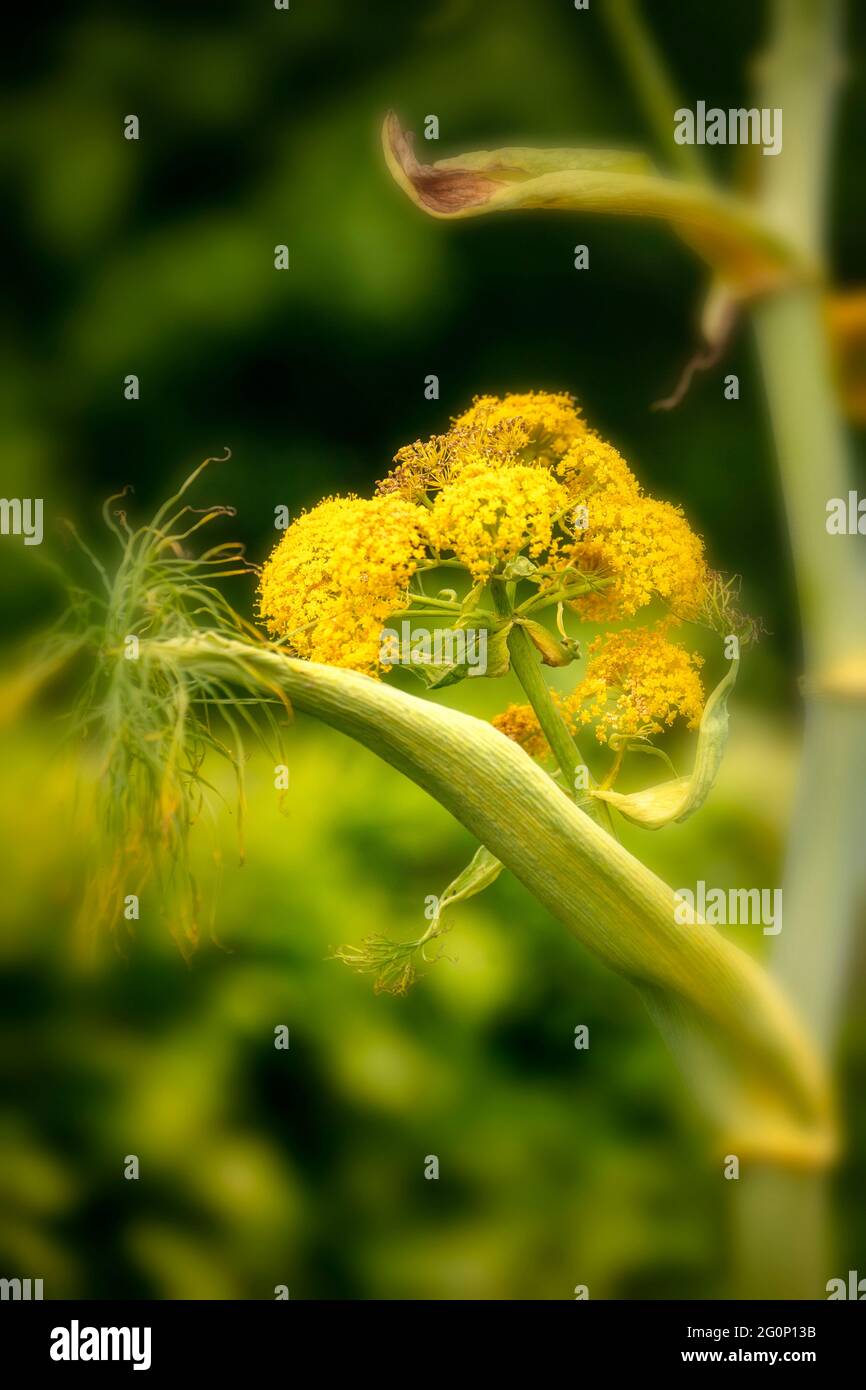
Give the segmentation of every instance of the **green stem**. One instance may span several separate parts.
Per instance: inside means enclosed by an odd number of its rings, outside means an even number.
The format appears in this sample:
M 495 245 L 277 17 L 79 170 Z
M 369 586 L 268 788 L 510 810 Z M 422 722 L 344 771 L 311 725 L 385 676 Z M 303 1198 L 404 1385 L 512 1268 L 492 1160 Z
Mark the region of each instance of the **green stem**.
M 527 614 L 538 608 L 545 608 L 562 602 L 569 601 L 581 595 L 602 591 L 612 585 L 614 581 L 610 578 L 600 578 L 580 584 L 571 584 L 566 588 L 542 590 L 531 595 L 515 607 L 514 612 L 518 614 Z
M 428 608 L 434 608 L 459 615 L 461 612 L 461 605 L 454 601 L 444 600 L 424 594 L 415 595 L 410 593 L 410 600 L 416 598 Z
M 567 793 L 574 799 L 577 768 L 585 768 L 590 787 L 594 784 L 577 743 L 555 703 L 543 676 L 537 652 L 524 628 L 515 623 L 509 632 L 508 645 L 512 669 L 534 711 L 564 779 Z M 495 611 L 502 617 L 510 616 L 513 610 L 504 581 L 493 580 L 490 585 Z M 590 800 L 586 808 L 595 820 L 612 831 L 612 818 L 606 804 Z
M 831 497 L 847 498 L 852 481 L 846 438 L 834 397 L 819 290 L 804 287 L 764 301 L 754 311 L 755 328 L 774 435 L 802 615 L 806 702 L 803 755 L 784 880 L 785 924 L 771 960 L 773 971 L 829 1055 L 836 1039 L 861 870 L 858 843 L 866 810 L 866 712 L 862 696 L 847 700 L 831 691 L 837 672 L 863 664 L 866 647 L 866 588 L 855 537 L 828 535 L 825 506 Z M 774 46 L 764 65 L 761 105 L 784 110 L 783 154 L 765 163 L 761 208 L 767 219 L 813 258 L 821 255 L 830 131 L 839 64 L 839 5 L 831 0 L 776 0 Z M 740 1292 L 751 1297 L 821 1297 L 833 1270 L 827 1230 L 827 1183 L 821 1172 L 798 1177 L 767 1167 L 747 1175 L 736 1194 Z
M 706 178 L 703 162 L 695 146 L 675 144 L 673 140 L 674 113 L 681 104 L 650 34 L 633 0 L 607 0 L 601 8 L 618 49 L 620 58 L 637 93 L 660 146 L 678 162 L 683 176 L 694 181 L 702 181 Z
M 796 288 L 758 304 L 753 315 L 775 439 L 802 615 L 806 681 L 807 699 L 800 784 L 791 830 L 784 887 L 785 923 L 774 952 L 773 971 L 829 1053 L 836 1033 L 855 900 L 861 877 L 857 838 L 866 815 L 866 712 L 862 702 L 828 694 L 836 670 L 862 667 L 866 650 L 864 579 L 853 537 L 828 536 L 825 525 L 827 499 L 847 496 L 852 480 L 846 443 L 832 389 L 818 288 Z M 834 91 L 842 65 L 839 44 L 841 5 L 837 0 L 774 0 L 772 48 L 762 59 L 761 106 L 784 111 L 784 145 L 781 155 L 761 161 L 763 180 L 759 210 L 763 219 L 808 261 L 821 263 Z M 744 1297 L 822 1297 L 827 1276 L 826 1183 L 820 1173 L 794 1174 L 774 1166 L 748 1167 L 733 1193 L 737 1228 L 738 1292 Z M 667 140 L 674 92 L 632 0 L 610 0 L 606 10 L 623 58 L 655 130 Z M 685 173 L 695 175 L 686 147 L 675 147 Z

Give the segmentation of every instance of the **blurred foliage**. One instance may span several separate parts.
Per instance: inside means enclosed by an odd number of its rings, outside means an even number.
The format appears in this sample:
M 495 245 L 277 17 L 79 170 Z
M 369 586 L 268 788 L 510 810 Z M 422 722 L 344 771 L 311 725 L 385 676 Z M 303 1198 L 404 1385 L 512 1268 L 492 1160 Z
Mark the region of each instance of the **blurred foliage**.
M 131 482 L 144 515 L 201 457 L 233 448 L 209 499 L 238 507 L 233 533 L 261 560 L 273 540 L 273 506 L 303 507 L 331 490 L 368 489 L 401 444 L 435 429 L 481 390 L 570 389 L 656 492 L 680 501 L 706 539 L 713 564 L 745 574 L 744 599 L 772 633 L 743 674 L 722 782 L 699 819 L 658 838 L 627 830 L 623 838 L 671 882 L 755 883 L 776 883 L 792 757 L 786 717 L 796 697 L 796 611 L 759 387 L 744 333 L 722 368 L 741 375 L 740 404 L 724 402 L 717 372 L 697 381 L 678 412 L 652 415 L 647 406 L 670 389 L 695 341 L 702 272 L 665 230 L 548 215 L 443 228 L 410 208 L 383 170 L 377 127 L 391 105 L 419 134 L 428 112 L 440 116 L 440 151 L 499 144 L 647 143 L 598 16 L 554 0 L 358 5 L 321 0 L 278 12 L 265 2 L 124 6 L 60 2 L 1 52 L 0 153 L 9 209 L 0 235 L 9 276 L 0 375 L 4 494 L 45 497 L 48 556 L 63 559 L 59 518 L 88 523 L 105 495 Z M 134 935 L 93 943 L 73 936 L 88 843 L 86 800 L 73 823 L 75 757 L 47 722 L 17 731 L 2 746 L 2 1070 L 9 1106 L 2 1133 L 0 1268 L 45 1278 L 48 1296 L 270 1297 L 281 1282 L 297 1297 L 568 1297 L 578 1281 L 595 1297 L 710 1296 L 724 1284 L 724 1189 L 670 1060 L 630 990 L 591 962 L 508 876 L 456 912 L 448 953 L 405 1001 L 373 996 L 368 983 L 326 958 L 331 947 L 381 930 L 415 932 L 426 894 L 440 892 L 473 851 L 465 834 L 417 790 L 340 738 L 301 722 L 291 733 L 291 792 L 284 817 L 261 757 L 251 763 L 247 867 L 235 869 L 229 820 L 215 934 L 187 967 L 150 900 Z M 652 19 L 688 103 L 744 104 L 750 61 L 760 50 L 762 7 L 743 0 L 703 8 L 686 25 L 677 0 L 653 0 Z M 855 6 L 832 211 L 838 280 L 863 279 L 864 8 Z M 40 553 L 3 542 L 0 563 L 10 637 L 38 630 L 59 600 Z M 851 1152 L 837 1188 L 843 1269 L 863 1247 L 866 1130 L 853 1112 Z M 846 1096 L 863 1092 L 866 1046 L 862 1023 L 845 1033 Z M 575 242 L 591 245 L 591 274 L 572 271 Z M 502 692 L 471 693 L 480 713 L 502 706 Z M 142 1180 L 122 1180 L 124 1154 L 140 1155 Z M 288 243 L 292 270 L 274 272 L 273 247 Z M 424 401 L 424 376 L 440 375 L 441 402 Z M 142 121 L 137 144 L 121 138 L 128 112 Z M 141 400 L 124 401 L 123 378 L 141 376 Z M 423 1180 L 426 1154 L 440 1156 L 441 1181 Z M 573 1049 L 576 1024 L 590 1025 L 590 1052 Z M 291 1050 L 274 1050 L 273 1028 L 290 1026 Z
M 185 966 L 154 894 L 143 896 L 141 921 L 120 926 L 114 940 L 73 934 L 90 836 L 86 795 L 73 815 L 78 760 L 56 744 L 56 725 L 5 738 L 0 753 L 0 841 L 17 852 L 3 867 L 2 1080 L 7 1102 L 0 1187 L 0 1260 L 5 1268 L 40 1271 L 52 1296 L 271 1297 L 278 1283 L 300 1298 L 571 1298 L 575 1283 L 587 1283 L 592 1297 L 695 1297 L 724 1291 L 726 1189 L 674 1065 L 630 988 L 595 964 L 507 873 L 481 897 L 455 908 L 446 953 L 403 1000 L 374 995 L 368 982 L 328 958 L 335 943 L 381 929 L 411 937 L 422 920 L 425 896 L 440 890 L 471 849 L 466 834 L 416 788 L 352 744 L 302 719 L 289 732 L 291 786 L 282 808 L 264 755 L 251 759 L 247 864 L 239 869 L 230 816 L 225 819 L 214 935 Z M 790 747 L 767 723 L 743 717 L 710 806 L 673 837 L 632 830 L 629 844 L 674 883 L 691 883 L 696 861 L 713 884 L 774 883 L 791 780 Z M 844 1258 L 853 1266 L 865 1232 L 857 1190 L 864 1176 L 864 1135 L 842 1172 Z M 852 1091 L 866 1068 L 863 1030 L 846 1040 Z M 141 1161 L 140 1181 L 123 1180 L 124 1158 L 134 1152 Z M 422 1177 L 428 1154 L 440 1158 L 439 1182 Z M 589 1026 L 589 1051 L 573 1047 L 577 1024 Z M 273 1046 L 278 1025 L 290 1028 L 289 1050 Z M 742 928 L 740 939 L 754 948 L 755 928 Z
M 2 805 L 9 816 L 21 787 L 39 785 L 2 827 L 23 849 L 5 876 L 3 1070 L 17 1120 L 4 1133 L 3 1266 L 42 1270 L 51 1294 L 270 1297 L 275 1283 L 288 1283 L 294 1297 L 569 1297 L 575 1282 L 588 1282 L 593 1296 L 711 1291 L 721 1272 L 714 1263 L 721 1183 L 708 1167 L 669 1059 L 628 989 L 592 963 L 509 877 L 458 910 L 447 953 L 405 1001 L 373 996 L 368 984 L 326 956 L 344 934 L 417 926 L 427 893 L 438 890 L 467 850 L 466 835 L 410 785 L 361 751 L 305 723 L 292 730 L 289 810 L 281 815 L 267 766 L 252 762 L 248 865 L 223 871 L 216 940 L 183 966 L 153 898 L 143 897 L 141 922 L 112 943 L 74 940 L 69 925 L 80 893 L 86 814 L 69 833 L 75 761 L 58 753 L 45 764 L 45 732 L 4 747 Z M 141 1159 L 141 1180 L 124 1181 L 121 1167 L 129 1152 Z M 422 1164 L 430 1152 L 440 1158 L 441 1181 L 425 1182 Z M 590 1051 L 572 1046 L 577 1023 L 590 1026 Z M 289 1051 L 273 1047 L 278 1024 L 290 1027 Z

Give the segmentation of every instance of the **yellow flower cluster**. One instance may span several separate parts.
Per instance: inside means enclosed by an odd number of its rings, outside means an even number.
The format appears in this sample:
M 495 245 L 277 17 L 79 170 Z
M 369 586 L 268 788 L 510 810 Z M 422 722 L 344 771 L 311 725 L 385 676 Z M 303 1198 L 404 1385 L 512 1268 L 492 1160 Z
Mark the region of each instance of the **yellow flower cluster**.
M 379 668 L 378 639 L 383 622 L 403 604 L 412 574 L 426 561 L 433 568 L 444 559 L 465 566 L 476 585 L 488 581 L 521 555 L 538 565 L 532 581 L 557 601 L 564 598 L 585 621 L 628 617 L 659 596 L 680 617 L 698 610 L 708 585 L 702 545 L 678 508 L 646 496 L 620 453 L 587 427 L 570 395 L 540 392 L 478 397 L 446 433 L 404 447 L 373 499 L 330 498 L 292 524 L 263 569 L 259 610 L 271 633 L 282 637 L 299 656 L 376 673 Z M 581 594 L 580 576 L 606 581 Z
M 585 574 L 596 573 L 613 579 L 613 585 L 574 600 L 573 606 L 583 619 L 598 622 L 632 615 L 659 595 L 678 616 L 690 616 L 699 608 L 707 581 L 702 542 L 689 527 L 681 509 L 668 503 L 638 495 L 634 497 L 606 491 L 596 496 L 589 505 L 589 522 L 584 538 L 578 540 L 571 553 L 572 563 Z
M 523 464 L 498 467 L 475 465 L 468 468 L 437 494 L 431 513 L 431 534 L 439 550 L 449 550 L 464 565 L 477 583 L 486 581 L 494 571 L 523 552 L 536 560 L 551 547 L 558 517 L 568 504 L 567 492 L 548 471 Z
M 526 458 L 559 460 L 573 442 L 588 432 L 572 396 L 566 393 L 509 393 L 502 398 L 488 395 L 476 397 L 471 407 L 454 421 L 455 429 L 477 431 L 510 430 L 515 450 L 525 450 Z
M 587 502 L 589 498 L 600 493 L 607 493 L 636 498 L 640 496 L 640 485 L 617 449 L 595 433 L 587 431 L 582 437 L 572 443 L 556 467 L 556 472 L 568 488 L 570 497 L 577 503 Z
M 522 748 L 531 758 L 545 758 L 550 752 L 548 743 L 533 709 L 529 704 L 510 704 L 504 711 L 494 716 L 492 722 L 494 727 Z
M 292 653 L 314 661 L 375 673 L 379 664 L 380 636 L 384 621 L 400 606 L 411 578 L 425 552 L 425 512 L 393 495 L 369 500 L 352 497 L 328 498 L 291 525 L 261 571 L 259 613 L 273 635 L 283 637 Z
M 594 724 L 597 741 L 607 743 L 622 737 L 648 737 L 667 729 L 680 717 L 693 729 L 699 725 L 704 703 L 704 690 L 698 673 L 703 659 L 667 639 L 665 624 L 654 629 L 636 628 L 597 638 L 590 644 L 587 674 L 570 695 L 563 697 L 552 691 L 554 702 L 572 734 L 582 726 Z M 544 758 L 551 752 L 532 706 L 513 704 L 492 719 L 493 726 L 520 745 L 531 757 Z
M 699 725 L 704 702 L 704 692 L 699 674 L 702 658 L 667 639 L 665 624 L 654 629 L 636 628 L 596 638 L 590 645 L 587 672 L 568 700 L 568 709 L 575 725 L 595 723 L 597 740 L 607 743 L 616 736 L 647 736 L 661 732 L 682 717 L 691 729 Z
M 586 621 L 604 621 L 633 615 L 658 595 L 679 616 L 690 616 L 700 608 L 709 578 L 701 540 L 691 529 L 680 508 L 645 495 L 638 482 L 617 450 L 592 434 L 574 444 L 556 469 L 567 487 L 572 501 L 586 509 L 575 531 L 575 543 L 567 558 L 581 573 L 606 577 L 614 582 L 572 602 L 574 608 Z

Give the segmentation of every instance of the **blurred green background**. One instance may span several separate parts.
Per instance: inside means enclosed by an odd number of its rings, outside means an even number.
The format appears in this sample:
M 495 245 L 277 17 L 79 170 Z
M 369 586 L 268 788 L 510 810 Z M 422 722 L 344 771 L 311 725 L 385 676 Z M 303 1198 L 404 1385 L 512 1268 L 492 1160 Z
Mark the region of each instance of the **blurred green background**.
M 298 510 L 332 491 L 369 491 L 401 444 L 437 430 L 480 391 L 569 389 L 655 493 L 681 501 L 718 567 L 744 574 L 746 604 L 770 629 L 738 688 L 731 748 L 716 794 L 694 823 L 626 841 L 673 884 L 778 884 L 796 748 L 797 613 L 758 376 L 744 331 L 719 370 L 697 380 L 678 412 L 651 414 L 693 348 L 704 273 L 664 228 L 549 214 L 442 225 L 420 215 L 389 181 L 378 145 L 378 124 L 390 106 L 417 132 L 436 113 L 442 137 L 421 155 L 505 144 L 648 143 L 599 14 L 556 0 L 357 5 L 318 0 L 280 12 L 262 4 L 61 5 L 4 52 L 0 147 L 8 195 L 2 250 L 9 277 L 0 377 L 4 496 L 44 496 L 47 540 L 40 553 L 3 540 L 0 563 L 9 644 L 35 631 L 56 612 L 59 591 L 41 560 L 66 558 L 58 519 L 69 516 L 98 544 L 102 497 L 130 482 L 140 520 L 198 460 L 230 445 L 233 459 L 207 475 L 199 500 L 229 502 L 239 514 L 224 530 L 260 561 L 273 543 L 273 506 Z M 86 865 L 88 829 L 74 814 L 77 762 L 62 741 L 64 692 L 1 739 L 2 1072 L 8 1101 L 0 1133 L 0 1274 L 43 1277 L 47 1296 L 270 1298 L 277 1283 L 299 1298 L 569 1298 L 579 1282 L 595 1297 L 704 1297 L 723 1290 L 729 1253 L 725 1183 L 707 1156 L 702 1123 L 636 996 L 582 952 L 509 876 L 458 912 L 444 959 L 402 1000 L 373 996 L 369 982 L 326 958 L 330 948 L 374 931 L 415 935 L 427 894 L 440 892 L 473 852 L 469 837 L 419 791 L 346 740 L 299 719 L 289 733 L 291 793 L 281 813 L 266 758 L 251 752 L 247 865 L 237 869 L 228 812 L 214 938 L 186 965 L 153 905 L 130 937 L 83 947 L 74 927 Z M 763 6 L 744 0 L 684 12 L 677 0 L 653 0 L 652 21 L 688 104 L 745 105 L 763 31 Z M 864 9 L 854 7 L 830 214 L 837 281 L 863 281 Z M 839 1270 L 863 1266 L 866 1130 L 851 1101 L 866 1081 L 863 1023 L 845 1026 L 840 1064 L 850 1144 L 834 1190 Z M 489 715 L 515 693 L 494 683 L 468 692 L 473 711 Z M 721 375 L 740 374 L 740 402 L 723 400 Z M 573 271 L 575 243 L 590 245 L 591 272 Z M 290 246 L 291 271 L 273 270 L 275 244 Z M 126 114 L 140 116 L 140 141 L 122 139 Z M 140 1156 L 141 1180 L 122 1179 L 127 1153 Z M 440 1157 L 440 1182 L 423 1180 L 425 1155 Z M 574 1051 L 574 1028 L 589 1024 L 590 1051 Z M 140 376 L 141 400 L 124 400 L 126 374 Z M 291 1028 L 290 1051 L 274 1050 L 275 1025 Z M 441 400 L 424 400 L 427 374 L 440 376 Z M 233 601 L 251 613 L 252 587 L 235 586 Z M 864 984 L 861 949 L 851 988 Z

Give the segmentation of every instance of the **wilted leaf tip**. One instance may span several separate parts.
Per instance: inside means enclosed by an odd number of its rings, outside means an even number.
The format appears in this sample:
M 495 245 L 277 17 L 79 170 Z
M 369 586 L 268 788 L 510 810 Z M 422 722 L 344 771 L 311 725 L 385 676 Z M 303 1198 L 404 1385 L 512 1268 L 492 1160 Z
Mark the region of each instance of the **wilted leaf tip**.
M 396 181 L 417 204 L 433 215 L 447 216 L 486 201 L 498 187 L 495 181 L 482 177 L 474 171 L 457 167 L 442 168 L 434 165 L 420 163 L 413 148 L 411 133 L 404 130 L 394 111 L 388 111 L 383 128 L 383 146 L 387 164 Z

